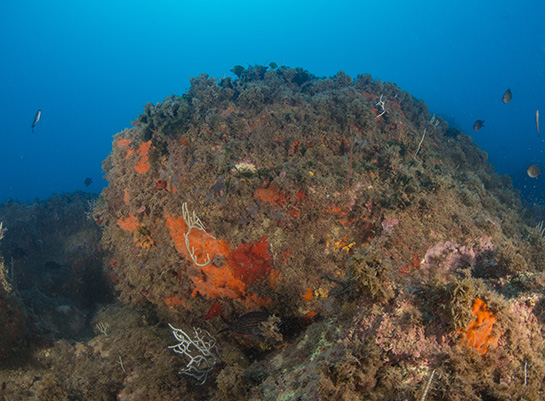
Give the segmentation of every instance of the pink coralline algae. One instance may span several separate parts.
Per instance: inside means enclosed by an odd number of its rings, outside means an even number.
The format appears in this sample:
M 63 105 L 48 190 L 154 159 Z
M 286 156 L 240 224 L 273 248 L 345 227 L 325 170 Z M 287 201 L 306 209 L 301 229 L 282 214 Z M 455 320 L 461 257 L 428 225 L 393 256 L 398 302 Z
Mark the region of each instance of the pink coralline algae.
M 396 226 L 399 222 L 399 220 L 395 218 L 390 218 L 388 217 L 384 219 L 381 224 L 383 229 L 386 233 L 390 233 L 393 231 L 395 224 Z
M 428 270 L 432 267 L 435 267 L 446 283 L 452 279 L 451 275 L 457 268 L 464 267 L 474 267 L 479 259 L 483 258 L 493 253 L 496 249 L 491 240 L 491 237 L 481 237 L 476 240 L 467 245 L 463 245 L 449 241 L 439 243 L 428 249 L 424 257 L 424 261 L 421 266 L 421 270 Z
M 254 173 L 258 170 L 257 169 L 255 165 L 249 157 L 245 157 L 234 163 L 234 168 L 233 170 L 238 172 L 241 173 Z
M 346 345 L 358 339 L 367 338 L 375 338 L 375 343 L 382 352 L 383 361 L 394 362 L 403 361 L 416 364 L 427 363 L 434 359 L 440 354 L 446 352 L 451 345 L 451 338 L 441 325 L 436 322 L 425 326 L 416 322 L 407 321 L 407 316 L 419 314 L 411 296 L 397 300 L 391 309 L 374 305 L 363 315 L 359 315 L 354 320 L 353 327 L 341 341 Z

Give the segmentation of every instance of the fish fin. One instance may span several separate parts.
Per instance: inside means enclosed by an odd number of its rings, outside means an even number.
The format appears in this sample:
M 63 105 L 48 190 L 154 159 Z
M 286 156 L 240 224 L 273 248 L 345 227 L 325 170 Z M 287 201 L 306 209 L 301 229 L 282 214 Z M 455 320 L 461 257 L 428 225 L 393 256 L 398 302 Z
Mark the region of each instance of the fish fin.
M 232 322 L 228 320 L 221 314 L 220 313 L 220 318 L 221 318 L 223 322 L 231 327 L 233 326 L 233 322 Z
M 217 336 L 218 335 L 225 332 L 232 331 L 232 328 L 231 327 L 227 327 L 225 328 L 224 328 L 217 332 Z
M 261 329 L 258 327 L 256 327 L 251 330 L 252 335 L 259 337 L 263 337 L 262 334 L 263 334 Z

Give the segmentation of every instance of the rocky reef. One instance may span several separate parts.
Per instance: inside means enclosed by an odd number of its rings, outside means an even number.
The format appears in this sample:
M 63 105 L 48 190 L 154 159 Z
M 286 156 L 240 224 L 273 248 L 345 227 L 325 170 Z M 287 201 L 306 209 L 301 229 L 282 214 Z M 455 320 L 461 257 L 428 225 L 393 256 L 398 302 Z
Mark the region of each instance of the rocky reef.
M 350 399 L 385 400 L 540 399 L 545 395 L 544 274 L 545 240 L 531 215 L 523 208 L 508 176 L 498 176 L 471 138 L 428 112 L 425 104 L 392 84 L 374 80 L 367 74 L 353 78 L 341 72 L 330 78 L 319 78 L 304 69 L 272 66 L 234 67 L 236 78 L 213 79 L 204 74 L 191 80 L 189 92 L 146 107 L 130 128 L 114 136 L 112 152 L 102 164 L 109 184 L 93 207 L 92 217 L 101 228 L 105 270 L 119 303 L 104 306 L 94 317 L 95 337 L 72 344 L 63 339 L 35 351 L 34 358 L 51 373 L 26 387 L 48 399 L 48 391 L 63 399 L 83 399 L 92 395 L 101 399 L 289 400 Z M 203 366 L 199 361 L 212 346 L 217 350 Z M 18 394 L 13 383 L 8 381 L 3 391 Z
M 0 254 L 0 320 L 2 323 L 2 336 L 0 336 L 0 359 L 4 358 L 12 353 L 12 350 L 17 348 L 18 344 L 26 336 L 26 319 L 22 305 L 19 296 L 14 290 L 12 283 L 13 281 L 13 263 L 6 265 L 4 259 Z M 0 242 L 4 237 L 7 230 L 4 226 L 3 221 L 0 224 Z

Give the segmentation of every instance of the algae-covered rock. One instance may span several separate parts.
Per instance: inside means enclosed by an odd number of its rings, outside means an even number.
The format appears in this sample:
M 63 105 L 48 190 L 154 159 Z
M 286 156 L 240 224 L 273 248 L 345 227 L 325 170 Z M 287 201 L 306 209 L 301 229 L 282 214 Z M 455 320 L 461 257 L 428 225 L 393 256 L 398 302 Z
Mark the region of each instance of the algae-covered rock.
M 217 379 L 227 397 L 260 395 L 261 399 L 309 394 L 350 398 L 363 391 L 372 399 L 392 399 L 392 393 L 408 399 L 415 393 L 438 399 L 474 398 L 486 394 L 524 394 L 524 389 L 506 391 L 502 384 L 486 378 L 480 388 L 475 384 L 457 391 L 457 377 L 469 371 L 516 380 L 504 369 L 495 370 L 493 358 L 508 359 L 520 369 L 528 361 L 514 351 L 522 344 L 533 355 L 532 383 L 544 377 L 541 341 L 530 343 L 507 329 L 522 296 L 531 290 L 542 310 L 543 277 L 539 267 L 543 256 L 543 240 L 525 213 L 509 181 L 496 175 L 485 156 L 464 133 L 448 127 L 442 118 L 430 115 L 424 103 L 390 83 L 373 80 L 368 74 L 353 78 L 341 72 L 330 78 L 318 78 L 302 68 L 234 67 L 235 79 L 214 80 L 205 74 L 191 80 L 189 92 L 146 107 L 132 127 L 115 135 L 112 152 L 103 165 L 109 184 L 92 214 L 103 229 L 102 242 L 108 253 L 109 272 L 122 300 L 133 305 L 152 305 L 163 320 L 179 320 L 210 330 L 223 328 L 219 314 L 233 321 L 248 311 L 265 309 L 279 318 L 284 345 L 261 350 L 254 339 L 223 335 L 217 343 L 237 346 L 244 355 L 245 364 L 225 366 Z M 490 317 L 485 337 L 470 308 L 478 298 Z M 531 307 L 524 310 L 532 319 L 523 332 L 536 333 L 543 324 Z M 482 356 L 476 352 L 469 337 L 478 336 Z M 361 368 L 372 355 L 372 367 Z M 241 384 L 235 388 L 227 384 L 230 380 Z
M 0 321 L 2 325 L 2 330 L 0 338 L 0 360 L 10 355 L 19 348 L 27 333 L 27 319 L 25 310 L 19 295 L 14 289 L 9 276 L 9 271 L 0 255 Z
M 112 275 L 123 298 L 135 304 L 148 301 L 158 305 L 204 316 L 214 300 L 220 300 L 229 311 L 266 307 L 275 312 L 290 310 L 297 314 L 320 309 L 318 299 L 332 284 L 323 277 L 343 278 L 347 272 L 346 263 L 351 254 L 365 248 L 380 231 L 380 220 L 383 207 L 408 207 L 414 195 L 404 193 L 409 180 L 414 191 L 426 185 L 429 178 L 420 172 L 428 158 L 428 143 L 421 144 L 421 157 L 414 159 L 421 131 L 428 128 L 430 137 L 442 138 L 443 122 L 430 126 L 427 111 L 415 116 L 414 111 L 424 109 L 422 103 L 392 85 L 373 81 L 366 75 L 353 80 L 342 72 L 329 79 L 319 79 L 302 69 L 279 68 L 274 70 L 256 66 L 238 72 L 239 78 L 227 87 L 205 75 L 191 80 L 190 92 L 180 97 L 171 97 L 156 105 L 149 104 L 131 128 L 115 135 L 113 152 L 103 164 L 110 184 L 103 194 L 105 202 L 94 211 L 105 228 L 103 242 L 111 251 Z M 395 193 L 384 194 L 385 182 L 395 181 Z M 400 144 L 404 153 L 381 154 Z

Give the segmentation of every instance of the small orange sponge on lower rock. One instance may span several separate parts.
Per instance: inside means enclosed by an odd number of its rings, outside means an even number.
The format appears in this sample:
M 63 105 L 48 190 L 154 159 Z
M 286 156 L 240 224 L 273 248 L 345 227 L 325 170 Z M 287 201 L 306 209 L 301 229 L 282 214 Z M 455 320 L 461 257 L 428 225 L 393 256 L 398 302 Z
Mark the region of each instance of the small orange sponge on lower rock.
M 480 355 L 483 355 L 487 352 L 489 345 L 497 346 L 498 338 L 492 334 L 494 324 L 498 318 L 491 312 L 486 310 L 486 305 L 484 301 L 478 298 L 476 298 L 473 304 L 472 313 L 476 318 L 470 323 L 467 329 L 463 330 L 458 330 L 458 334 L 463 334 L 461 342 L 464 345 L 469 348 L 475 348 Z

